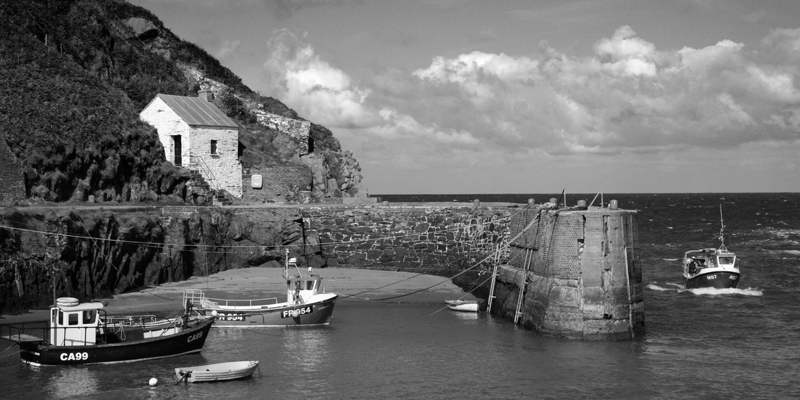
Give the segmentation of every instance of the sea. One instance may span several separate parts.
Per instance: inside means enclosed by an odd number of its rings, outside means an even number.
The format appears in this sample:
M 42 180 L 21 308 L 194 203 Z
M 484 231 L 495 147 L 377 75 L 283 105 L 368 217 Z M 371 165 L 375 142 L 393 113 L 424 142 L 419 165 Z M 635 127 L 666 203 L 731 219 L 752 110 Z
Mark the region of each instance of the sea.
M 0 399 L 16 399 L 440 399 L 800 399 L 800 193 L 663 193 L 659 194 L 567 194 L 567 205 L 582 199 L 597 205 L 617 199 L 620 208 L 638 210 L 639 242 L 644 284 L 646 334 L 634 340 L 610 342 L 571 340 L 544 337 L 504 319 L 485 314 L 457 313 L 446 309 L 443 302 L 385 301 L 343 298 L 337 302 L 330 325 L 321 327 L 249 329 L 212 329 L 202 353 L 166 359 L 122 364 L 67 367 L 30 367 L 19 362 L 17 347 L 0 339 Z M 722 215 L 724 244 L 737 255 L 742 276 L 738 289 L 684 289 L 680 259 L 686 250 L 718 246 Z M 238 381 L 186 385 L 175 378 L 173 368 L 234 360 L 259 360 L 259 369 L 252 378 Z M 536 203 L 563 196 L 559 194 L 380 195 L 385 201 L 466 201 L 526 203 L 532 197 Z M 148 385 L 151 378 L 159 380 L 156 386 Z

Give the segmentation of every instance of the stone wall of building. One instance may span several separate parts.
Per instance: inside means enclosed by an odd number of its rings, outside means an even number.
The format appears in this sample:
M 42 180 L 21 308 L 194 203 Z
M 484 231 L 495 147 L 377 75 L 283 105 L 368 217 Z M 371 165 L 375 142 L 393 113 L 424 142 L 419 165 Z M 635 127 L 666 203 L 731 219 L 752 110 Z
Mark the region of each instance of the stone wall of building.
M 175 164 L 175 141 L 174 136 L 180 136 L 181 140 L 180 155 L 180 166 L 192 170 L 197 170 L 209 184 L 213 190 L 224 189 L 237 198 L 242 197 L 242 166 L 238 159 L 238 128 L 208 127 L 191 127 L 179 116 L 160 98 L 155 98 L 140 114 L 141 119 L 156 128 L 160 140 L 165 151 L 165 159 L 169 162 Z M 212 155 L 211 140 L 216 141 L 216 146 Z
M 8 146 L 1 132 L 0 135 L 0 206 L 9 206 L 13 204 L 17 201 L 25 199 L 26 195 L 24 176 L 21 167 Z

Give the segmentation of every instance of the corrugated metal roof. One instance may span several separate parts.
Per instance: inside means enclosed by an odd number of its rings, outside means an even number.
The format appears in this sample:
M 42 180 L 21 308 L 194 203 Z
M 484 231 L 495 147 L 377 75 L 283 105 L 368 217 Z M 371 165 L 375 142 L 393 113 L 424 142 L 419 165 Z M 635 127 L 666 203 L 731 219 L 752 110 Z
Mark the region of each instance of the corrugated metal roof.
M 239 126 L 235 122 L 224 114 L 217 106 L 210 102 L 197 97 L 189 97 L 161 94 L 156 95 L 160 98 L 190 126 L 207 126 L 230 127 L 234 128 Z

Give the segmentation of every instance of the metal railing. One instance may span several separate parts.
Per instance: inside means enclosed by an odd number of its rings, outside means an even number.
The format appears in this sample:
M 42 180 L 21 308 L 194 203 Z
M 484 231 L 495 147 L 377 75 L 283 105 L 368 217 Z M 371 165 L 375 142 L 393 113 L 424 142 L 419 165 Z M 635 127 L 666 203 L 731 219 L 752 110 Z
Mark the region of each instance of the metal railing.
M 224 299 L 210 298 L 206 297 L 204 293 L 199 290 L 193 289 L 184 289 L 184 305 L 187 300 L 191 302 L 193 306 L 202 309 L 214 309 L 235 308 L 239 307 L 244 308 L 250 308 L 274 305 L 278 304 L 278 297 L 257 299 Z
M 222 189 L 215 176 L 210 168 L 201 156 L 190 154 L 190 160 L 189 169 L 192 169 L 192 167 L 197 167 L 197 168 L 208 182 L 212 190 L 217 191 L 221 191 Z

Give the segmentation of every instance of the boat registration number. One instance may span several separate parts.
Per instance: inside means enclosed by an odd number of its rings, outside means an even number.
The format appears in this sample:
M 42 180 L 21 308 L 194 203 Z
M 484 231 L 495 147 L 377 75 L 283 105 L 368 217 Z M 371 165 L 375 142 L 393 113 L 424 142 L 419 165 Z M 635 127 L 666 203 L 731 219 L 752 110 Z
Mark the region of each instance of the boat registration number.
M 219 314 L 217 318 L 223 321 L 243 321 L 245 320 L 245 316 L 241 314 Z
M 295 317 L 301 315 L 309 314 L 313 312 L 313 306 L 306 306 L 308 307 L 303 307 L 291 310 L 286 310 L 282 311 L 281 316 L 281 318 L 288 318 Z
M 88 360 L 88 353 L 86 352 L 79 352 L 77 353 L 61 353 L 60 356 L 60 360 L 63 361 L 83 361 Z

